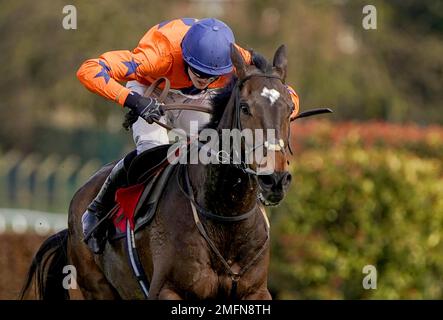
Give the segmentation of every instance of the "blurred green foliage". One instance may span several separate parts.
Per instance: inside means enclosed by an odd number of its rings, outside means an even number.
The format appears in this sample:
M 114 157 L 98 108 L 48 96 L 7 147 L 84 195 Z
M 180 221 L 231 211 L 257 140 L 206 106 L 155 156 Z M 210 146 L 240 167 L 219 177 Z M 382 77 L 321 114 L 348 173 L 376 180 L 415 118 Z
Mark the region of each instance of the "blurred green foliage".
M 272 253 L 270 277 L 270 286 L 278 299 L 292 299 L 443 299 L 443 164 L 442 160 L 443 134 L 441 128 L 428 132 L 422 137 L 435 136 L 432 143 L 420 140 L 427 148 L 411 151 L 411 145 L 405 139 L 402 144 L 388 145 L 366 144 L 368 136 L 364 127 L 353 126 L 339 137 L 327 123 L 313 123 L 301 127 L 315 127 L 310 133 L 311 139 L 293 160 L 292 171 L 294 179 L 290 190 L 284 202 L 278 207 L 271 209 L 272 239 Z M 376 290 L 364 290 L 362 283 L 364 276 L 362 270 L 365 265 L 373 265 L 377 268 L 378 278 Z M 410 130 L 394 126 L 383 130 L 386 135 L 401 134 L 407 137 Z M 324 145 L 325 137 L 329 137 L 329 147 Z M 430 147 L 439 150 L 434 153 L 429 152 Z M 375 124 L 370 129 L 375 130 L 381 124 Z

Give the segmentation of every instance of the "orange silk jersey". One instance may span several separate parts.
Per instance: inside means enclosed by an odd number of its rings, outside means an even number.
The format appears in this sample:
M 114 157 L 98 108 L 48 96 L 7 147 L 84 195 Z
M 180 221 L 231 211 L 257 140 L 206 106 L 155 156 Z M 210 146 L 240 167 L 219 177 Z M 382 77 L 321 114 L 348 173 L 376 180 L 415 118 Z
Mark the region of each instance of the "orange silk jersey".
M 128 50 L 109 51 L 103 54 L 97 59 L 89 59 L 82 64 L 77 72 L 77 77 L 87 89 L 108 99 L 115 101 L 123 106 L 130 90 L 119 83 L 124 81 L 136 80 L 141 83 L 148 85 L 160 77 L 167 77 L 171 83 L 171 88 L 178 89 L 191 87 L 192 83 L 185 69 L 184 61 L 182 56 L 181 43 L 187 31 L 197 19 L 184 18 L 163 22 L 153 27 L 143 36 L 138 45 L 132 52 Z M 224 75 L 209 85 L 209 88 L 220 88 L 226 85 L 230 75 Z M 299 98 L 295 91 L 288 86 L 295 108 L 291 116 L 294 117 L 299 112 Z M 236 45 L 247 63 L 251 64 L 251 56 L 250 52 Z

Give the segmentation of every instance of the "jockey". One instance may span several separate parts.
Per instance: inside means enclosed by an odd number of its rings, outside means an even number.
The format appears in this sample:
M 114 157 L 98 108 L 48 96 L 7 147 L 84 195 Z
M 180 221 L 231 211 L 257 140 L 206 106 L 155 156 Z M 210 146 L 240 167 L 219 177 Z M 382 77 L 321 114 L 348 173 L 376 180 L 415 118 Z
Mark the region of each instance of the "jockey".
M 132 126 L 133 133 L 138 153 L 158 145 L 169 143 L 166 129 L 151 123 L 155 120 L 162 121 L 164 113 L 159 102 L 155 97 L 143 97 L 144 88 L 162 76 L 170 79 L 171 87 L 188 95 L 198 94 L 207 90 L 221 88 L 227 84 L 234 69 L 230 57 L 230 44 L 236 42 L 232 31 L 224 22 L 211 18 L 199 20 L 186 18 L 163 22 L 151 28 L 143 37 L 133 51 L 123 50 L 106 52 L 98 58 L 85 61 L 78 70 L 77 76 L 81 83 L 89 90 L 115 102 L 127 108 L 140 117 Z M 85 237 L 103 217 L 106 211 L 114 202 L 115 191 L 127 183 L 126 160 L 122 159 L 114 167 L 94 200 L 88 207 L 82 218 L 83 232 Z M 98 227 L 87 240 L 87 244 L 94 253 L 102 253 L 106 242 L 106 227 Z M 288 86 L 295 108 L 291 117 L 297 115 L 299 108 L 299 99 L 294 90 Z M 251 63 L 251 53 L 236 45 L 246 62 Z M 118 82 L 127 82 L 126 88 Z

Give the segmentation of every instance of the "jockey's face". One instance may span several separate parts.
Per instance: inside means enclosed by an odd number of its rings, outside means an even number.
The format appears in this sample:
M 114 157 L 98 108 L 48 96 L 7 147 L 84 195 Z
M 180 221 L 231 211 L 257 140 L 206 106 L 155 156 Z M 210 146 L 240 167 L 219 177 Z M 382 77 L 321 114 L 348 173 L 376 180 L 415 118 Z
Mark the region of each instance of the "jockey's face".
M 218 79 L 218 76 L 208 77 L 206 75 L 202 75 L 193 70 L 189 67 L 187 68 L 188 74 L 195 88 L 202 90 L 207 88 L 211 83 Z

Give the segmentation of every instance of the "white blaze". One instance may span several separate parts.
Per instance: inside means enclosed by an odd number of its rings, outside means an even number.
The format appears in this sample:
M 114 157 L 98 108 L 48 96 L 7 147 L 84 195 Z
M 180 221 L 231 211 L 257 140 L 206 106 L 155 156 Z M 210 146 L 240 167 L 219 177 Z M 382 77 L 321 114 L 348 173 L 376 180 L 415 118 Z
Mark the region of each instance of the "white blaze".
M 262 96 L 269 99 L 272 105 L 279 99 L 280 95 L 280 94 L 277 90 L 273 89 L 269 89 L 266 87 L 264 87 L 262 91 L 261 96 Z

